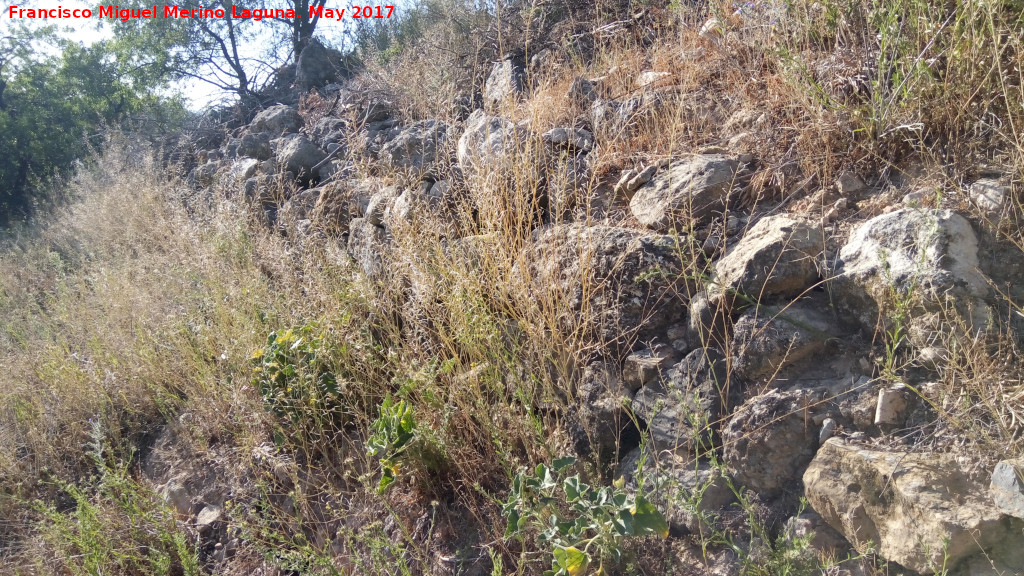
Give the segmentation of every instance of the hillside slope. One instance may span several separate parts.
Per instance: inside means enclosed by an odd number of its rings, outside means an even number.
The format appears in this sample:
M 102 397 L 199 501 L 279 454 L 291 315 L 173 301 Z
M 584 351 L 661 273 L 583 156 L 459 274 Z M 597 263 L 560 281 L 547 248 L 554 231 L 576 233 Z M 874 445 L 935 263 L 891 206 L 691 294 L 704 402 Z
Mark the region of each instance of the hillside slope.
M 244 122 L 189 137 L 174 155 L 160 155 L 113 136 L 102 156 L 70 185 L 76 204 L 6 242 L 0 261 L 0 455 L 0 563 L 13 574 L 469 574 L 1024 574 L 1024 374 L 1020 353 L 1024 329 L 1022 13 L 1018 2 L 829 2 L 515 4 L 488 12 L 454 2 L 429 4 L 389 31 L 394 42 L 353 79 L 288 93 Z

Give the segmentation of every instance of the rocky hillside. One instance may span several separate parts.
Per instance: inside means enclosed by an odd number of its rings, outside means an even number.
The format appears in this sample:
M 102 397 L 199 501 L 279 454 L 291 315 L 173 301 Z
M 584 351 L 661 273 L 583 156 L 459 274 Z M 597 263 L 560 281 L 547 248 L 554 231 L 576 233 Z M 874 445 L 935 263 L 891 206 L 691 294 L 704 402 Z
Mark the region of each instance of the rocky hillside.
M 249 118 L 187 140 L 182 176 L 108 152 L 103 174 L 80 178 L 84 203 L 3 265 L 57 261 L 29 279 L 49 299 L 11 321 L 11 326 L 42 326 L 4 344 L 33 370 L 5 392 L 4 445 L 17 457 L 3 465 L 8 516 L 32 529 L 5 533 L 8 566 L 18 573 L 329 574 L 879 574 L 1024 575 L 1024 235 L 1021 231 L 1024 124 L 1019 6 L 1011 3 L 832 3 L 511 5 L 489 14 L 450 4 L 441 16 L 426 10 L 422 35 L 348 79 L 330 71 L 338 56 L 316 44 L 299 62 L 294 86 Z M 79 307 L 103 307 L 132 352 L 99 343 L 87 329 L 68 329 Z M 60 382 L 71 373 L 80 391 L 101 390 L 101 400 L 77 400 Z M 115 540 L 139 545 L 120 558 L 99 551 Z M 82 232 L 120 214 L 122 231 Z M 151 291 L 143 302 L 123 295 L 135 281 Z M 47 350 L 41 361 L 28 358 L 28 343 Z M 12 305 L 30 297 L 4 284 Z M 126 194 L 137 194 L 137 206 L 122 214 Z

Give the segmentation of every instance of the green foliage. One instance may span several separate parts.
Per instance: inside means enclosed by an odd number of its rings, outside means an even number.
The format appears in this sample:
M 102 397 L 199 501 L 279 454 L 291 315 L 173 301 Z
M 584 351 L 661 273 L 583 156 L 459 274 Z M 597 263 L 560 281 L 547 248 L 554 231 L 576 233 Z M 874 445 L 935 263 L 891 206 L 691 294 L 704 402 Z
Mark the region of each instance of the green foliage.
M 60 483 L 60 487 L 73 501 L 74 507 L 68 511 L 60 511 L 54 506 L 37 502 L 34 509 L 42 515 L 41 531 L 64 568 L 55 572 L 94 576 L 104 574 L 197 576 L 202 573 L 196 549 L 187 533 L 178 527 L 174 511 L 156 493 L 131 479 L 127 464 L 112 460 L 104 443 L 100 426 L 94 422 L 93 431 L 92 456 L 99 468 L 98 481 L 92 489 L 69 483 Z
M 179 120 L 182 114 L 181 106 L 156 94 L 160 86 L 148 78 L 132 74 L 130 68 L 112 56 L 112 46 L 105 41 L 86 46 L 62 39 L 53 27 L 32 29 L 22 25 L 0 39 L 0 226 L 28 213 L 44 199 L 42 192 L 50 178 L 68 175 L 77 161 L 104 142 L 98 137 L 106 126 L 129 128 L 141 120 L 154 121 L 157 127 L 165 127 Z M 150 132 L 154 127 L 151 122 L 146 128 Z
M 319 420 L 337 407 L 338 395 L 337 380 L 327 361 L 329 351 L 320 328 L 313 323 L 279 332 L 275 331 L 268 335 L 266 346 L 253 352 L 253 383 L 259 391 L 268 408 L 277 416 L 289 418 L 293 424 L 298 425 L 309 419 Z
M 607 557 L 617 564 L 621 559 L 623 540 L 629 537 L 656 534 L 664 538 L 668 536 L 668 526 L 664 517 L 644 495 L 642 489 L 633 495 L 625 490 L 625 482 L 621 479 L 609 487 L 592 487 L 581 481 L 579 474 L 567 476 L 568 469 L 576 463 L 576 458 L 564 457 L 555 460 L 550 467 L 544 464 L 538 465 L 532 474 L 524 471 L 515 476 L 508 500 L 504 503 L 503 512 L 508 519 L 506 536 L 521 535 L 527 528 L 538 531 L 538 539 L 552 547 L 552 569 L 544 573 L 553 576 L 576 576 L 583 573 L 595 559 L 602 564 L 599 573 L 603 573 L 603 562 Z
M 381 475 L 377 492 L 382 493 L 397 479 L 406 449 L 415 436 L 416 426 L 412 406 L 404 400 L 395 403 L 389 394 L 381 404 L 379 416 L 372 425 L 372 434 L 367 443 L 367 454 L 380 459 Z

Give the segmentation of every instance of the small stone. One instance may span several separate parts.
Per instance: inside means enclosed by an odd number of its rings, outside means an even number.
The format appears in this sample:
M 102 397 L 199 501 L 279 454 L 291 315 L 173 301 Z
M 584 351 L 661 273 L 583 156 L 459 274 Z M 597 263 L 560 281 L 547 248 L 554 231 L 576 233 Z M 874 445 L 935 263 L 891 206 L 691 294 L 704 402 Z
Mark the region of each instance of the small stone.
M 819 445 L 824 443 L 827 440 L 833 436 L 836 426 L 836 421 L 831 418 L 826 418 L 822 423 L 821 430 L 819 434 Z
M 855 174 L 851 172 L 845 172 L 840 176 L 836 182 L 836 186 L 839 192 L 843 194 L 849 194 L 857 192 L 865 188 L 864 182 Z
M 642 186 L 651 180 L 658 169 L 656 165 L 648 166 L 627 182 L 626 189 L 628 193 L 634 192 Z
M 878 399 L 874 421 L 875 425 L 894 425 L 900 422 L 907 407 L 905 392 L 906 387 L 901 384 L 888 388 L 884 388 L 879 391 Z
M 969 191 L 972 201 L 980 208 L 984 211 L 990 214 L 998 214 L 1002 209 L 1009 194 L 1009 188 L 1000 184 L 999 180 L 987 179 L 983 179 L 977 181 L 970 186 Z
M 623 370 L 623 382 L 630 392 L 635 392 L 644 385 L 658 377 L 661 370 L 669 366 L 678 359 L 673 349 L 661 348 L 657 351 L 648 348 L 631 354 L 625 359 Z
M 614 187 L 614 192 L 621 194 L 628 194 L 627 186 L 630 180 L 632 180 L 637 174 L 637 172 L 633 170 L 629 169 L 622 172 L 619 180 Z
M 219 507 L 210 505 L 204 507 L 197 516 L 195 524 L 200 533 L 204 533 L 210 531 L 216 522 L 220 521 L 222 513 L 222 509 Z
M 1003 513 L 1024 520 L 1024 459 L 999 461 L 993 472 L 990 487 L 995 504 Z

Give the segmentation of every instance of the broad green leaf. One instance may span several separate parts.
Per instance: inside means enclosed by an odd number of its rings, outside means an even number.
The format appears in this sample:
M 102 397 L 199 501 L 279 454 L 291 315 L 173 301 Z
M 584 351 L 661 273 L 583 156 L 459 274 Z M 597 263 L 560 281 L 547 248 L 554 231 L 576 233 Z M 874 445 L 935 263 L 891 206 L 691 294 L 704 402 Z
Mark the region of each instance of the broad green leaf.
M 565 479 L 563 483 L 563 489 L 566 495 L 566 501 L 570 503 L 576 502 L 579 499 L 581 491 L 581 484 L 578 474 Z
M 554 552 L 555 557 L 558 567 L 562 569 L 570 576 L 577 576 L 583 574 L 589 564 L 590 560 L 588 555 L 574 547 L 568 547 L 566 548 L 556 548 Z
M 560 473 L 567 468 L 574 465 L 577 461 L 575 457 L 569 456 L 556 459 L 552 462 L 552 467 L 556 473 Z
M 618 533 L 624 535 L 634 535 L 635 531 L 633 515 L 627 510 L 621 510 L 613 521 L 613 525 Z
M 638 495 L 635 503 L 630 511 L 633 517 L 635 533 L 639 535 L 651 533 L 657 534 L 663 538 L 668 536 L 669 528 L 665 518 L 657 508 L 645 498 L 641 495 Z
M 512 510 L 508 516 L 508 522 L 507 527 L 505 533 L 505 537 L 508 537 L 518 532 L 519 528 L 520 515 L 517 510 Z

